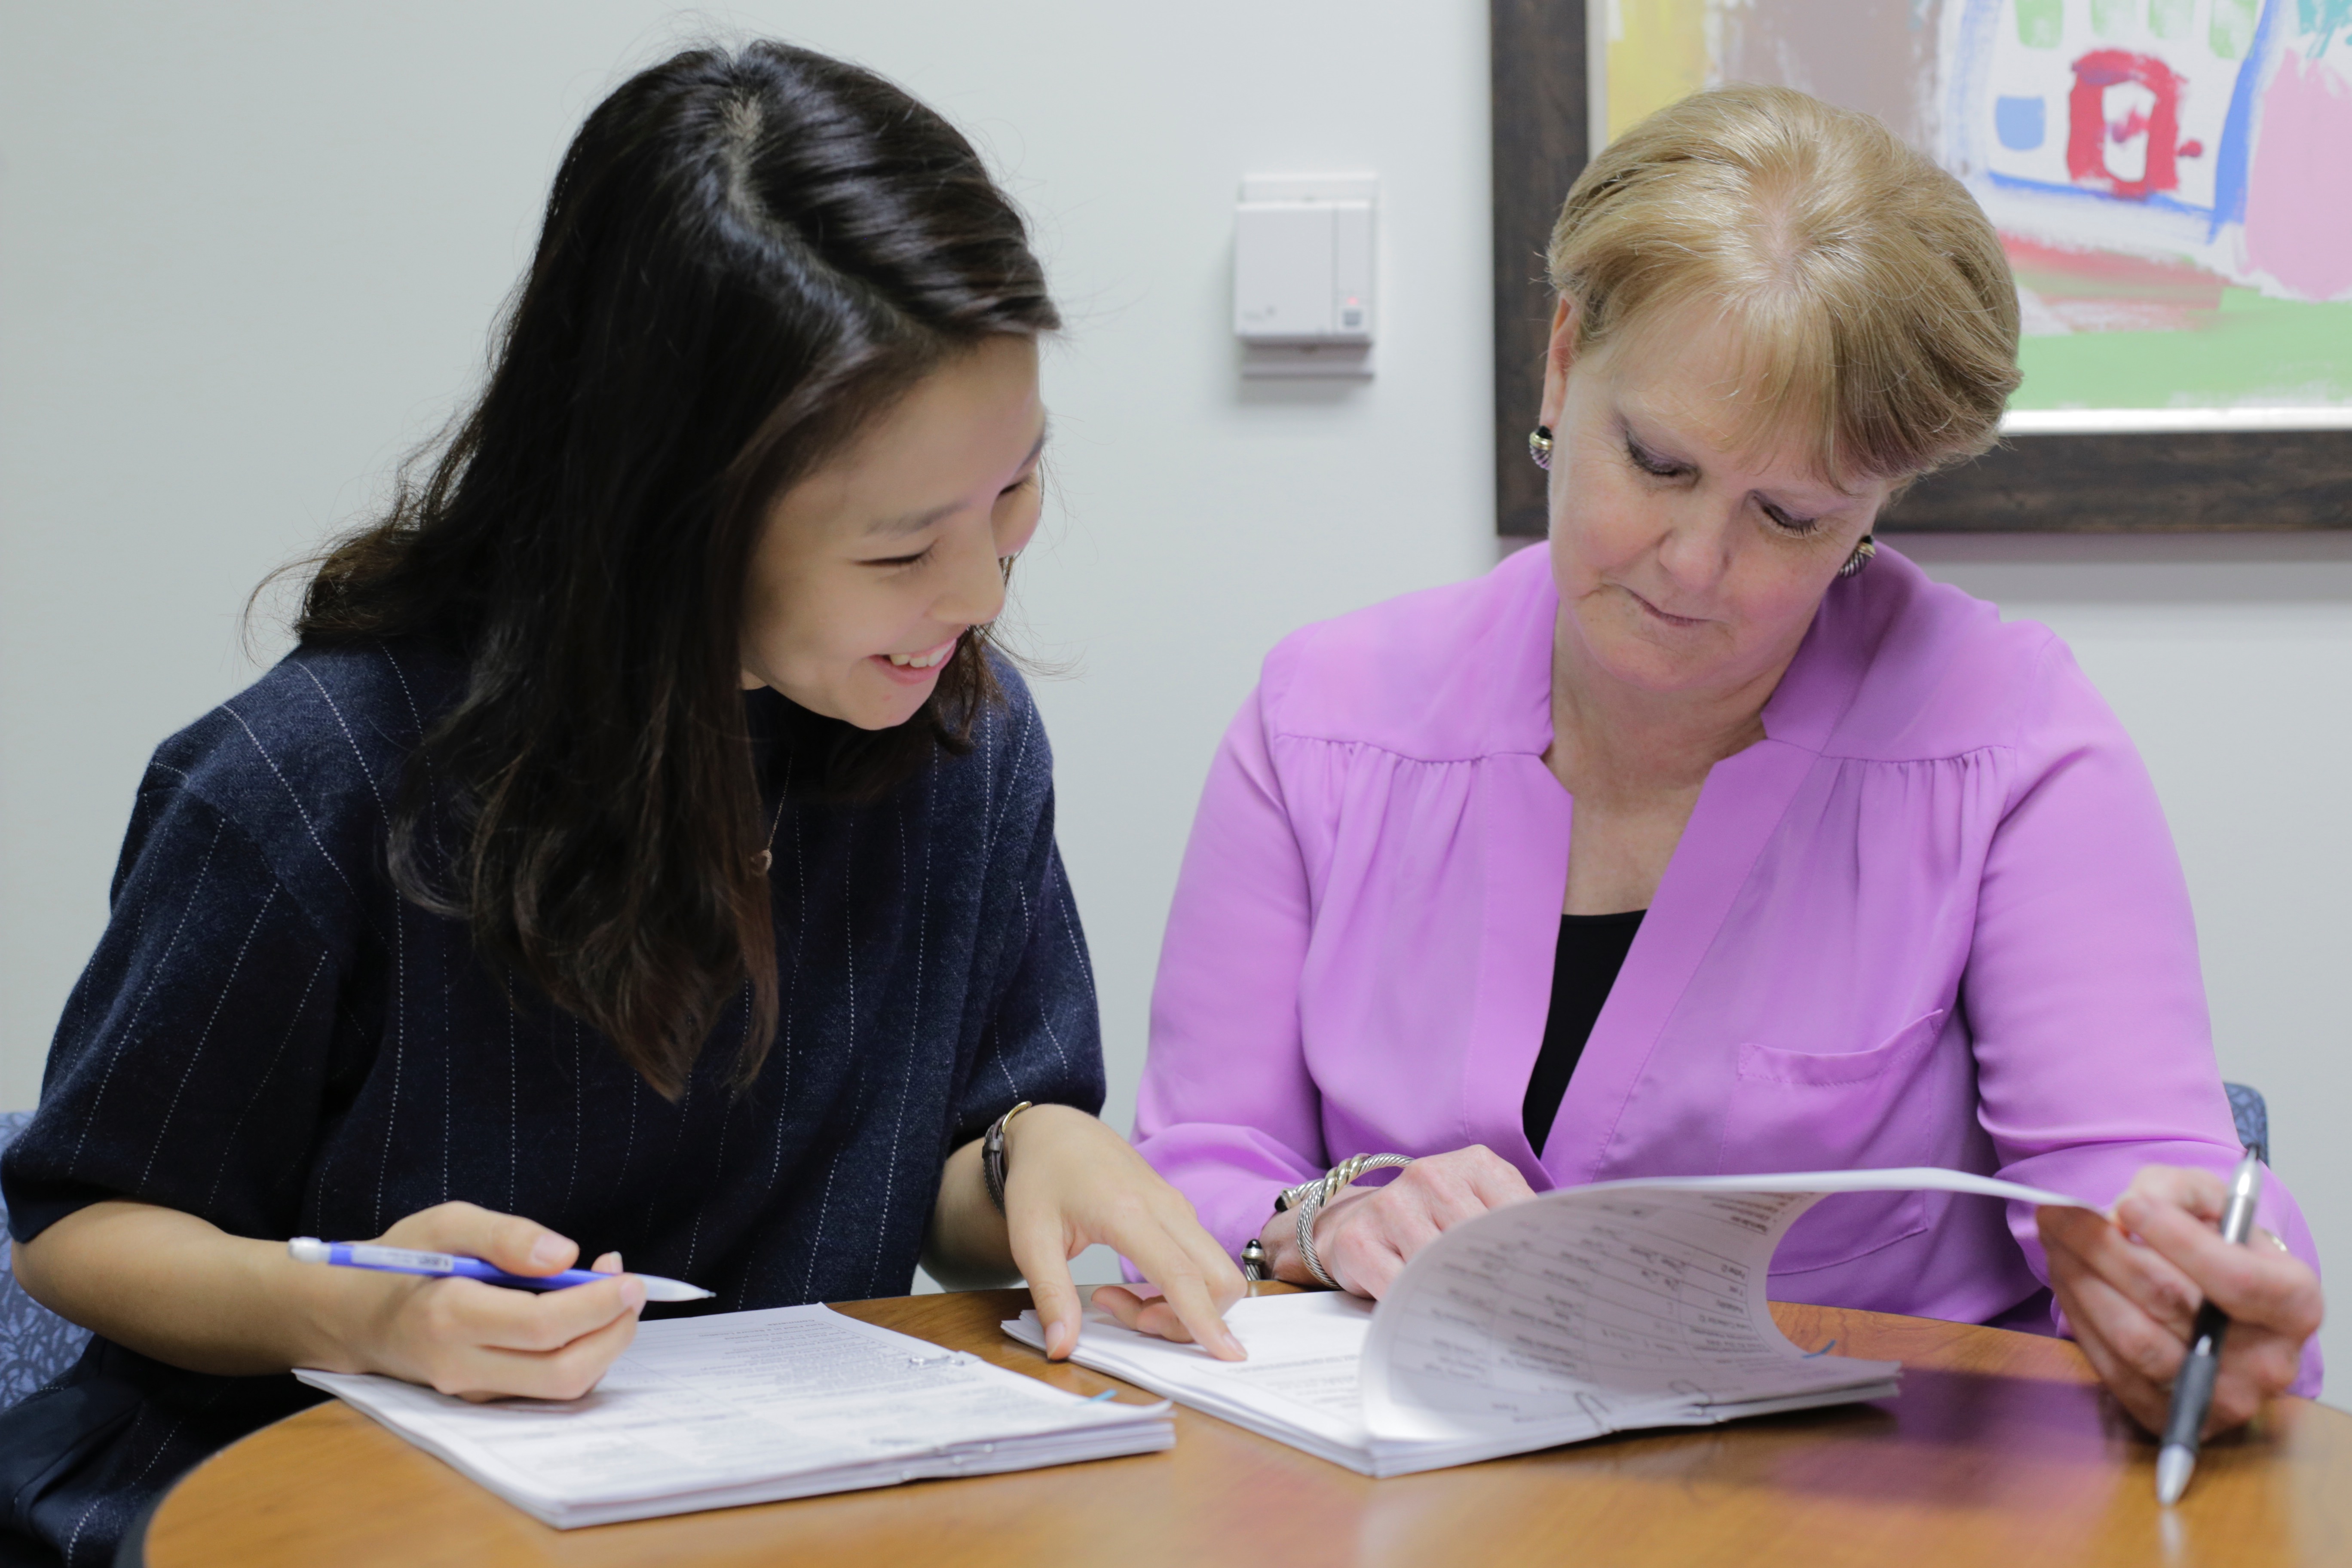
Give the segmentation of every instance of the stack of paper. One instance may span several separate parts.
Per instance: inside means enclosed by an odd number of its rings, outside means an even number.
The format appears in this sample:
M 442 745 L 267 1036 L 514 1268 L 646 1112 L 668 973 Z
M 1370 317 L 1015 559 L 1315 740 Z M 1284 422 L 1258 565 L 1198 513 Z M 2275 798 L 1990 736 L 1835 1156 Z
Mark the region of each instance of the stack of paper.
M 1250 1353 L 1247 1362 L 1222 1363 L 1192 1345 L 1179 1345 L 1127 1330 L 1098 1310 L 1088 1310 L 1075 1361 L 1363 1474 L 1387 1476 L 1465 1463 L 1517 1450 L 1511 1441 L 1427 1442 L 1374 1435 L 1365 1425 L 1360 1379 L 1360 1359 L 1372 1320 L 1372 1302 L 1342 1294 L 1322 1292 L 1248 1299 L 1230 1308 L 1224 1320 Z M 1011 1337 L 1042 1349 L 1042 1331 L 1034 1310 L 1003 1325 Z
M 1903 1170 L 1622 1182 L 1563 1190 L 1486 1215 L 1444 1233 L 1412 1259 L 1379 1305 L 1330 1292 L 1242 1300 L 1226 1316 L 1250 1359 L 1234 1363 L 1126 1330 L 1104 1313 L 1090 1310 L 1074 1360 L 1365 1474 L 1388 1477 L 1533 1450 L 1634 1428 L 1692 1425 L 1892 1395 L 1900 1364 L 1845 1358 L 1793 1346 L 1771 1321 L 1764 1290 L 1771 1252 L 1794 1220 L 1828 1192 L 1927 1188 L 2040 1204 L 2073 1205 L 2070 1198 L 1961 1172 Z M 1034 1313 L 1003 1327 L 1033 1347 L 1043 1343 Z
M 1013 1470 L 1170 1448 L 1175 1440 L 1166 1407 L 1091 1401 L 919 1340 L 810 1306 L 647 1322 L 595 1391 L 579 1401 L 469 1403 L 387 1377 L 299 1371 L 300 1380 L 335 1394 L 548 1524 L 566 1528 L 948 1477 Z

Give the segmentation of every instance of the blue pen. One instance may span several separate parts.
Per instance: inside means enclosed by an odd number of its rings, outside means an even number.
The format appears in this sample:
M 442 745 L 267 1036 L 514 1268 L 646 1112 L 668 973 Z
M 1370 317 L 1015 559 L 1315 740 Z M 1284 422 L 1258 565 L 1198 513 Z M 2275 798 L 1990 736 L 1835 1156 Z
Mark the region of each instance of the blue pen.
M 516 1276 L 476 1258 L 362 1243 L 326 1242 L 315 1237 L 294 1237 L 288 1242 L 289 1256 L 299 1261 L 417 1275 L 465 1278 L 503 1287 L 538 1291 L 560 1289 L 613 1279 L 613 1275 L 575 1268 L 544 1276 Z M 676 1279 L 637 1273 L 650 1301 L 680 1302 L 711 1298 L 715 1293 Z

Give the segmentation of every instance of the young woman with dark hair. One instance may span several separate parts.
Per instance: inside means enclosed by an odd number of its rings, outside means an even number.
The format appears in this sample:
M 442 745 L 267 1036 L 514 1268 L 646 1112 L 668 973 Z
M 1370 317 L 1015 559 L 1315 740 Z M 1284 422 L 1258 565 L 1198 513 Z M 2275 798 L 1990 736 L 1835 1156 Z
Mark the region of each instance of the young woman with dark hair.
M 469 1396 L 582 1394 L 629 1342 L 645 1295 L 621 1261 L 710 1288 L 721 1310 L 903 1291 L 919 1258 L 956 1282 L 1027 1275 L 1064 1354 L 1080 1312 L 1066 1259 L 1098 1240 L 1134 1258 L 1219 1354 L 1241 1353 L 1217 1317 L 1241 1279 L 1176 1194 L 1095 1115 L 1104 1092 L 1096 1007 L 1083 938 L 1055 845 L 1049 752 L 1026 689 L 987 642 L 1013 559 L 1035 528 L 1044 431 L 1035 341 L 1058 324 L 1019 218 L 960 134 L 891 85 L 822 56 L 765 44 L 683 55 L 631 79 L 593 113 L 565 158 L 484 395 L 424 477 L 317 566 L 287 659 L 160 749 L 141 787 L 103 938 L 59 1025 L 38 1115 L 5 1160 L 7 1206 L 26 1288 L 98 1335 L 68 1377 L 0 1418 L 6 1527 L 79 1563 L 103 1560 L 137 1510 L 205 1452 L 315 1397 L 285 1374 L 293 1366 L 384 1373 Z M 298 1233 L 471 1253 L 534 1275 L 593 1256 L 613 1281 L 541 1294 L 295 1264 L 283 1243 Z M 1004 1128 L 1002 1204 L 982 1182 L 982 1134 Z

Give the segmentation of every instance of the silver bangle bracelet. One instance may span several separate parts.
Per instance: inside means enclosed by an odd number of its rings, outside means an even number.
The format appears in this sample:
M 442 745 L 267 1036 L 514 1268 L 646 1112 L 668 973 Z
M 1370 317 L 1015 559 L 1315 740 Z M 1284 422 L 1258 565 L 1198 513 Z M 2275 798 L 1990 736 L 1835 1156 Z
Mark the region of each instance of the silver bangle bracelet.
M 1311 1276 L 1328 1289 L 1343 1289 L 1323 1266 L 1314 1246 L 1313 1227 L 1322 1207 L 1359 1176 L 1368 1170 L 1407 1166 L 1414 1158 L 1393 1153 L 1358 1154 L 1332 1168 L 1321 1180 L 1287 1190 L 1283 1197 L 1287 1203 L 1296 1193 L 1297 1247 Z
M 1324 1268 L 1315 1248 L 1312 1233 L 1315 1220 L 1325 1202 L 1326 1184 L 1318 1182 L 1298 1205 L 1297 1211 L 1297 1243 L 1301 1258 L 1312 1277 L 1325 1287 L 1336 1289 L 1339 1288 L 1337 1281 Z

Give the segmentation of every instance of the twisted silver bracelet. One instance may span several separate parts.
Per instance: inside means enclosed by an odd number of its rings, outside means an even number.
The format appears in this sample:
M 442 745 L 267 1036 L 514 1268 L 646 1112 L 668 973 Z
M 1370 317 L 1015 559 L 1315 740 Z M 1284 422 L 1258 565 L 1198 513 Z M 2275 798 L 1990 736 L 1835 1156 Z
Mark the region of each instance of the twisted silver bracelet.
M 1323 1178 L 1286 1191 L 1277 1207 L 1295 1204 L 1297 1211 L 1297 1237 L 1299 1252 L 1311 1276 L 1328 1289 L 1342 1289 L 1323 1266 L 1314 1246 L 1313 1226 L 1321 1208 L 1360 1175 L 1372 1169 L 1407 1166 L 1412 1163 L 1413 1157 L 1392 1153 L 1358 1154 L 1333 1167 Z

